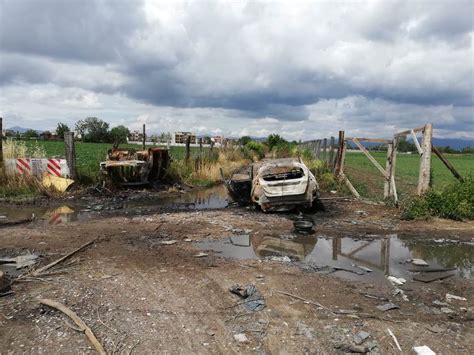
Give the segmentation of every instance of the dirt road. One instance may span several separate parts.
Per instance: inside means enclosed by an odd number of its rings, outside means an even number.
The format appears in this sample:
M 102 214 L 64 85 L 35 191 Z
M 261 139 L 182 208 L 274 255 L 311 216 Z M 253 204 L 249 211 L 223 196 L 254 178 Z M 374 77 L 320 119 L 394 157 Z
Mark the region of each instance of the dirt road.
M 308 272 L 297 261 L 287 262 L 260 257 L 245 259 L 226 258 L 221 253 L 199 249 L 201 240 L 220 240 L 234 234 L 257 236 L 291 233 L 292 220 L 279 214 L 266 214 L 243 208 L 229 208 L 220 210 L 163 212 L 139 217 L 116 217 L 54 226 L 24 225 L 0 229 L 1 255 L 19 255 L 28 251 L 42 256 L 35 268 L 60 257 L 89 240 L 98 239 L 93 245 L 52 269 L 54 274 L 38 278 L 25 277 L 12 285 L 13 295 L 0 298 L 0 353 L 94 353 L 85 335 L 75 330 L 66 316 L 59 312 L 38 304 L 36 297 L 50 298 L 69 306 L 88 324 L 109 353 L 309 353 L 328 354 L 367 350 L 372 354 L 400 354 L 387 330 L 393 331 L 404 353 L 412 353 L 412 347 L 426 345 L 439 354 L 470 353 L 474 347 L 473 324 L 474 316 L 473 283 L 470 277 L 453 277 L 427 284 L 409 280 L 401 287 L 408 301 L 387 281 L 356 276 L 345 279 L 333 274 Z M 315 215 L 317 235 L 334 236 L 347 236 L 376 239 L 388 234 L 407 233 L 422 238 L 460 240 L 468 243 L 457 246 L 468 253 L 463 260 L 473 263 L 472 242 L 474 224 L 439 221 L 428 223 L 408 223 L 399 221 L 396 211 L 377 205 L 342 203 L 327 205 L 327 211 Z M 258 312 L 250 312 L 237 296 L 228 291 L 235 284 L 254 284 L 265 299 L 266 307 Z M 400 308 L 383 312 L 375 307 L 389 302 L 396 303 Z M 370 336 L 359 346 L 354 336 L 363 330 Z M 466 301 L 445 301 L 446 293 L 464 297 Z M 320 303 L 323 308 L 297 298 Z M 197 257 L 200 252 L 208 256 Z

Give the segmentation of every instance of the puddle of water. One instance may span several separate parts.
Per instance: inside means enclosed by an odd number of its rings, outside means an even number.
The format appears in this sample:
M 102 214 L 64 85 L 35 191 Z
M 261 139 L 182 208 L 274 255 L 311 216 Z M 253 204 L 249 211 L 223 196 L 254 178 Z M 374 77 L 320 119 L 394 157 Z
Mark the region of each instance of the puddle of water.
M 362 272 L 356 265 L 374 270 L 372 272 L 361 275 L 345 271 L 338 271 L 332 274 L 347 279 L 372 282 L 384 280 L 389 275 L 411 279 L 412 274 L 409 270 L 417 267 L 406 261 L 413 258 L 419 258 L 428 262 L 430 268 L 457 268 L 453 272 L 457 277 L 470 278 L 474 261 L 474 246 L 470 244 L 444 243 L 437 243 L 432 240 L 419 238 L 415 236 L 378 236 L 372 239 L 360 239 L 349 237 L 328 237 L 320 234 L 312 235 L 306 235 L 288 234 L 283 236 L 268 235 L 262 236 L 257 235 L 233 236 L 221 240 L 197 242 L 194 244 L 201 250 L 211 250 L 224 257 L 239 259 L 262 259 L 274 256 L 280 257 L 287 256 L 293 261 L 300 262 L 302 266 L 307 265 L 322 267 L 328 266 L 332 267 L 336 266 Z
M 86 204 L 77 202 L 61 206 L 47 207 L 26 206 L 10 207 L 0 207 L 0 216 L 2 216 L 2 222 L 14 221 L 28 219 L 35 215 L 37 224 L 48 225 L 52 225 L 63 224 L 74 221 L 86 221 L 104 216 L 135 215 L 144 215 L 154 213 L 163 208 L 182 209 L 213 209 L 224 208 L 228 206 L 227 193 L 224 185 L 220 185 L 209 188 L 200 190 L 192 190 L 184 194 L 164 196 L 154 199 L 146 199 L 107 201 Z

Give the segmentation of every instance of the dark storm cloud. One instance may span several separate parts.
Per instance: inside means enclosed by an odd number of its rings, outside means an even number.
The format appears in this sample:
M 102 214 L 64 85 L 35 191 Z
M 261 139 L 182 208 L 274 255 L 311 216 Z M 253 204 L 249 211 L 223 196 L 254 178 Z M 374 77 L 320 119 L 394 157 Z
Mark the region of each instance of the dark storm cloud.
M 308 119 L 308 106 L 327 107 L 331 110 L 347 111 L 347 117 L 368 126 L 381 115 L 381 107 L 390 107 L 389 116 L 397 121 L 397 111 L 414 113 L 416 106 L 430 111 L 433 106 L 452 106 L 453 119 L 445 125 L 464 128 L 472 116 L 474 71 L 472 60 L 473 19 L 474 4 L 469 1 L 440 2 L 408 1 L 384 1 L 331 3 L 231 2 L 155 3 L 151 1 L 114 1 L 98 0 L 66 1 L 0 0 L 0 85 L 54 84 L 60 87 L 87 90 L 97 94 L 120 94 L 139 102 L 158 107 L 167 106 L 182 108 L 215 108 L 240 112 L 248 120 L 270 117 L 291 123 Z M 343 106 L 357 101 L 357 109 Z M 361 96 L 364 100 L 344 100 L 348 98 Z M 330 106 L 335 102 L 344 102 L 342 106 Z
M 144 12 L 141 1 L 114 1 L 110 0 L 82 1 L 47 0 L 40 1 L 32 0 L 2 0 L 0 4 L 1 14 L 0 48 L 5 52 L 20 53 L 38 55 L 69 60 L 91 62 L 104 62 L 116 60 L 127 45 L 127 41 L 143 23 Z

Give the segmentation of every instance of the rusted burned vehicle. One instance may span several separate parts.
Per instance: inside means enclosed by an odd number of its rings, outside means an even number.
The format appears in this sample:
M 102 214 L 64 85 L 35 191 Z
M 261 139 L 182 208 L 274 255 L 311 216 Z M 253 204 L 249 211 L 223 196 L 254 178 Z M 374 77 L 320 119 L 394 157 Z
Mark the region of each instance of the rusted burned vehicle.
M 297 158 L 264 160 L 250 165 L 234 173 L 231 178 L 227 183 L 228 190 L 232 198 L 238 202 L 251 202 L 261 207 L 262 211 L 284 211 L 293 209 L 297 207 L 311 207 L 319 195 L 319 187 L 315 177 L 302 161 Z
M 108 151 L 106 161 L 100 163 L 100 170 L 104 177 L 120 185 L 142 185 L 156 182 L 163 178 L 169 167 L 170 159 L 168 150 L 164 148 L 150 148 L 147 150 L 137 151 L 134 149 L 124 149 L 114 148 Z

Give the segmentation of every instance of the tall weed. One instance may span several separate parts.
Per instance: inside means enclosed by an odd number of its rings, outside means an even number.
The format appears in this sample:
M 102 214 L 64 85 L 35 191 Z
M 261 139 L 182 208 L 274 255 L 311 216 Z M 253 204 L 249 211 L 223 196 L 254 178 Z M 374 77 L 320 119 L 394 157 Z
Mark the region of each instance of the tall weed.
M 462 182 L 458 181 L 447 186 L 441 191 L 430 190 L 424 195 L 420 197 L 414 197 L 406 201 L 402 207 L 402 219 L 410 220 L 417 219 L 427 219 L 431 217 L 438 217 L 456 220 L 470 219 L 474 219 L 474 179 L 469 177 Z

